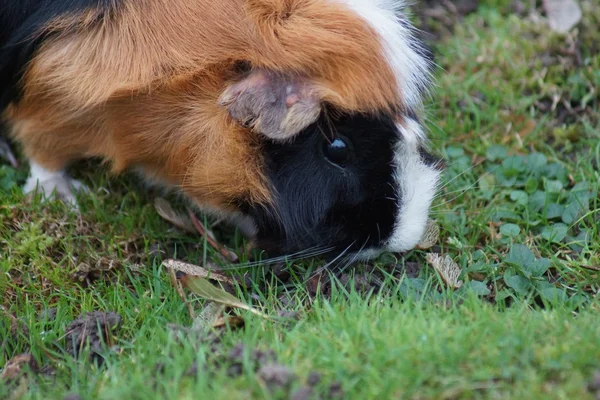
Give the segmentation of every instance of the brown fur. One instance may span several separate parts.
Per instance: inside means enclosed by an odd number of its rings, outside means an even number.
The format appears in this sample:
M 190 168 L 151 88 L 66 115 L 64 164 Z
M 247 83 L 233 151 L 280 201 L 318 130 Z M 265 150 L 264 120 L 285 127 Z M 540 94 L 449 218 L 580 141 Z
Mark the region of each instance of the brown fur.
M 382 55 L 381 46 L 375 33 L 366 23 L 339 4 L 322 0 L 131 0 L 117 13 L 100 18 L 97 10 L 61 17 L 46 28 L 57 34 L 42 45 L 25 73 L 23 98 L 4 112 L 4 117 L 13 124 L 12 135 L 23 143 L 26 155 L 48 169 L 59 170 L 78 157 L 99 156 L 111 162 L 115 173 L 136 165 L 166 183 L 178 186 L 199 202 L 222 209 L 239 196 L 255 202 L 269 202 L 269 189 L 262 173 L 259 146 L 256 134 L 235 124 L 217 100 L 225 88 L 237 79 L 236 62 L 245 61 L 254 67 L 301 76 L 313 82 L 320 99 L 342 109 L 357 111 L 389 110 L 400 105 L 393 74 Z

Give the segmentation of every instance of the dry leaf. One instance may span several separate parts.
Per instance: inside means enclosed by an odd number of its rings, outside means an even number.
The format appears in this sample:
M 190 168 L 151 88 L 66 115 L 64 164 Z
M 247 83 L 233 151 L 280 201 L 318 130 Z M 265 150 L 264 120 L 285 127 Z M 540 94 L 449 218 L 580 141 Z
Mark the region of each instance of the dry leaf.
M 419 242 L 416 247 L 419 249 L 428 249 L 432 247 L 436 244 L 439 239 L 439 235 L 440 231 L 438 226 L 436 222 L 430 219 L 428 219 L 426 227 L 423 236 Z
M 226 326 L 234 328 L 241 327 L 245 324 L 243 317 L 234 315 L 228 315 L 224 313 L 227 306 L 216 302 L 209 301 L 194 320 L 191 329 L 198 331 L 203 331 L 210 328 L 222 328 Z
M 189 213 L 189 218 L 175 211 L 170 204 L 164 199 L 159 197 L 155 199 L 155 209 L 161 217 L 183 231 L 190 233 L 199 233 L 207 239 L 208 243 L 218 251 L 230 262 L 237 262 L 238 258 L 235 253 L 217 242 L 214 233 L 209 230 L 200 222 L 192 211 L 188 209 Z
M 24 369 L 28 368 L 33 371 L 37 371 L 38 367 L 37 363 L 30 353 L 24 353 L 16 356 L 7 361 L 4 368 L 0 374 L 0 380 L 5 380 L 7 381 L 16 379 L 21 376 L 22 373 L 25 372 Z
M 189 233 L 197 233 L 197 232 L 193 224 L 187 217 L 182 214 L 178 213 L 174 210 L 169 202 L 162 198 L 158 197 L 154 201 L 155 208 L 159 215 L 164 219 L 169 222 L 173 225 L 182 230 Z
M 560 33 L 566 33 L 574 27 L 582 19 L 582 11 L 578 4 L 575 0 L 544 0 L 543 2 L 547 17 L 549 21 L 550 28 L 554 31 Z
M 200 331 L 208 328 L 212 327 L 215 321 L 220 318 L 225 310 L 226 306 L 225 305 L 208 301 L 202 310 L 193 321 L 192 329 Z
M 181 280 L 183 286 L 204 299 L 213 301 L 217 303 L 223 304 L 229 307 L 243 309 L 264 318 L 270 318 L 263 313 L 244 303 L 229 293 L 212 285 L 208 280 L 197 276 L 186 275 Z
M 429 253 L 426 257 L 427 260 L 434 268 L 440 275 L 443 281 L 450 287 L 456 289 L 460 288 L 462 286 L 463 282 L 458 279 L 461 273 L 461 269 L 452 259 L 449 255 L 440 256 L 439 254 L 433 253 Z
M 324 273 L 324 269 L 320 268 L 311 275 L 306 281 L 306 287 L 307 291 L 311 298 L 316 296 L 320 291 L 322 292 L 324 288 L 330 281 L 330 276 Z
M 207 242 L 221 254 L 225 257 L 227 261 L 234 263 L 238 261 L 238 257 L 233 251 L 228 249 L 224 246 L 216 241 L 215 236 L 211 231 L 206 228 L 202 222 L 200 222 L 192 210 L 188 208 L 188 212 L 192 222 L 197 232 L 199 232 L 202 236 L 206 238 Z
M 204 278 L 227 283 L 234 284 L 234 281 L 230 278 L 226 276 L 202 267 L 192 264 L 187 263 L 180 261 L 171 259 L 163 261 L 162 265 L 169 270 L 180 271 L 188 275 L 198 276 Z
M 243 326 L 245 322 L 242 316 L 229 315 L 225 315 L 220 317 L 213 321 L 212 328 L 222 328 L 228 326 L 232 328 L 237 328 Z
M 600 266 L 584 265 L 579 265 L 580 269 L 581 268 L 587 269 L 595 271 L 600 271 Z

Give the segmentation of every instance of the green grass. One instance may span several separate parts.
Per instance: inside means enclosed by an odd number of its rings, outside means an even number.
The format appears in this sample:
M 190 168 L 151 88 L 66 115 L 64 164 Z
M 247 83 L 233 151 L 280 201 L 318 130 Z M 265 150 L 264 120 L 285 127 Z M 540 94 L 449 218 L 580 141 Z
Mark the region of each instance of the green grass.
M 404 261 L 423 264 L 418 277 L 397 278 L 384 274 L 389 255 L 380 260 L 386 291 L 361 295 L 338 282 L 330 299 L 320 295 L 308 306 L 305 280 L 319 264 L 318 260 L 296 264 L 291 283 L 282 284 L 261 268 L 232 273 L 248 273 L 256 285 L 237 289 L 240 298 L 272 316 L 282 307 L 300 312 L 297 322 L 268 321 L 243 311 L 245 328 L 221 331 L 219 344 L 210 345 L 208 332 L 180 340 L 169 325 L 191 326 L 191 319 L 154 250 L 163 247 L 180 259 L 199 264 L 215 257 L 213 250 L 193 236 L 176 231 L 156 214 L 150 196 L 130 177 L 114 179 L 92 165 L 79 174 L 95 194 L 81 198 L 82 217 L 68 211 L 60 203 L 45 205 L 24 200 L 19 189 L 28 171 L 0 165 L 0 352 L 0 370 L 14 356 L 29 351 L 45 370 L 28 373 L 25 382 L 0 380 L 0 398 L 62 398 L 70 392 L 85 398 L 284 398 L 304 384 L 311 371 L 320 373 L 321 381 L 313 391 L 316 398 L 327 398 L 332 384 L 340 383 L 344 398 L 597 398 L 588 384 L 600 366 L 600 231 L 600 53 L 600 6 L 593 0 L 581 1 L 585 20 L 569 38 L 551 34 L 542 22 L 511 13 L 508 1 L 488 0 L 437 44 L 438 81 L 427 111 L 432 147 L 448 161 L 444 186 L 431 215 L 442 227 L 438 251 L 450 255 L 463 270 L 463 288 L 453 291 L 445 287 L 420 250 L 408 253 Z M 119 312 L 123 322 L 101 367 L 66 354 L 65 328 L 81 313 L 94 310 Z M 227 376 L 228 354 L 239 342 L 251 349 L 273 349 L 279 362 L 297 374 L 290 387 L 270 391 L 246 354 L 240 376 Z M 220 240 L 239 251 L 245 243 L 235 232 L 219 226 Z M 58 310 L 53 320 L 40 317 L 49 307 Z
M 228 348 L 241 341 L 250 347 L 273 349 L 281 362 L 291 366 L 298 379 L 292 390 L 303 383 L 312 371 L 321 373 L 320 391 L 325 392 L 331 382 L 342 381 L 344 390 L 352 398 L 437 398 L 514 396 L 518 398 L 586 398 L 587 371 L 596 366 L 600 355 L 600 332 L 597 327 L 597 315 L 583 313 L 577 318 L 564 311 L 533 311 L 525 307 L 515 307 L 502 312 L 473 298 L 460 305 L 432 306 L 417 302 L 399 302 L 387 297 L 370 301 L 355 295 L 335 296 L 331 302 L 317 302 L 309 314 L 284 330 L 280 324 L 245 316 L 249 323 L 244 331 L 225 335 L 223 346 Z M 263 398 L 269 395 L 248 363 L 241 376 L 234 379 L 227 377 L 224 368 L 214 366 L 213 354 L 193 340 L 178 345 L 165 330 L 165 325 L 174 321 L 185 312 L 173 295 L 162 299 L 148 276 L 138 291 L 139 298 L 108 289 L 106 294 L 124 313 L 125 322 L 120 343 L 124 353 L 108 355 L 104 369 L 88 368 L 68 358 L 61 358 L 57 364 L 64 379 L 57 385 L 49 379 L 36 381 L 32 395 L 43 393 L 60 398 L 66 387 L 84 397 L 115 398 L 193 398 L 200 394 L 217 398 Z M 193 362 L 213 364 L 209 373 L 186 375 Z M 52 339 L 32 333 L 32 341 L 40 353 Z M 43 329 L 43 323 L 34 322 L 32 328 Z M 160 362 L 166 366 L 162 372 L 156 372 Z M 130 311 L 135 308 L 143 310 L 139 315 Z

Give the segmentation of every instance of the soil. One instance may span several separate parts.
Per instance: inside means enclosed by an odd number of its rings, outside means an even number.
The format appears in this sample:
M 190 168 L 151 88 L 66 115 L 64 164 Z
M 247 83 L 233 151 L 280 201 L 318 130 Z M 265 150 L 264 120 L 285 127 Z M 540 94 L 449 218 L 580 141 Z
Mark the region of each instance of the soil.
M 307 386 L 302 386 L 292 393 L 290 397 L 291 400 L 307 400 L 312 398 L 313 390 L 311 387 Z
M 72 279 L 85 286 L 98 279 L 109 278 L 116 270 L 121 270 L 127 265 L 144 265 L 149 258 L 145 251 L 143 235 L 129 232 L 114 232 L 121 227 L 114 227 L 94 221 L 93 215 L 87 215 L 74 219 L 59 211 L 46 209 L 31 213 L 28 203 L 9 207 L 5 210 L 9 213 L 3 221 L 5 227 L 16 235 L 31 224 L 39 224 L 41 230 L 48 241 L 48 245 L 42 251 L 44 256 L 62 269 L 67 269 L 72 272 Z M 15 274 L 13 278 L 16 285 L 26 284 L 30 277 L 26 275 Z M 73 252 L 65 248 L 63 241 L 66 236 L 74 240 Z M 106 237 L 112 234 L 123 239 L 108 246 Z M 50 291 L 52 283 L 40 276 L 40 285 Z M 9 303 L 14 300 L 14 293 L 8 293 L 5 300 Z M 32 200 L 26 199 L 26 203 Z
M 455 26 L 458 23 L 466 16 L 477 10 L 479 4 L 479 0 L 423 0 L 416 2 L 413 10 L 420 22 L 417 27 L 423 32 L 423 39 L 429 42 L 437 41 L 452 34 Z
M 600 369 L 593 374 L 593 375 L 591 379 L 588 384 L 588 391 L 598 400 L 600 400 Z
M 287 388 L 290 386 L 292 382 L 296 380 L 296 376 L 292 369 L 286 366 L 280 364 L 274 363 L 269 363 L 264 365 L 259 369 L 258 374 L 259 378 L 266 384 L 269 389 L 278 388 L 276 387 Z
M 0 315 L 3 315 L 5 318 L 0 319 L 0 323 L 6 322 L 10 324 L 9 328 L 10 336 L 14 342 L 18 341 L 19 336 L 23 336 L 25 337 L 29 336 L 29 329 L 26 323 L 20 319 L 8 312 L 4 310 L 4 308 L 0 305 Z
M 237 344 L 227 353 L 220 343 L 210 352 L 213 356 L 206 365 L 200 366 L 195 362 L 190 365 L 185 375 L 190 378 L 196 378 L 200 369 L 207 373 L 218 368 L 225 368 L 229 377 L 234 379 L 245 373 L 244 367 L 249 368 L 256 377 L 275 397 L 287 398 L 295 400 L 301 400 L 314 398 L 329 399 L 343 398 L 343 392 L 340 384 L 336 382 L 329 385 L 321 385 L 322 381 L 321 375 L 315 371 L 310 372 L 305 380 L 301 379 L 292 367 L 283 364 L 279 362 L 274 351 L 270 349 L 251 348 L 242 343 Z M 154 367 L 157 374 L 164 373 L 165 364 L 160 364 Z M 246 359 L 248 364 L 243 364 Z
M 43 309 L 40 313 L 38 317 L 40 321 L 45 322 L 49 322 L 53 321 L 56 317 L 57 313 L 57 308 L 53 307 L 47 309 Z
M 117 314 L 113 312 L 106 312 L 94 311 L 83 315 L 71 322 L 66 332 L 67 351 L 74 357 L 79 357 L 80 353 L 89 346 L 90 353 L 89 354 L 90 361 L 95 361 L 101 363 L 103 360 L 102 355 L 110 346 L 113 334 L 121 327 L 121 317 Z
M 416 262 L 408 262 L 404 263 L 392 262 L 382 267 L 369 264 L 360 266 L 355 266 L 350 270 L 337 271 L 334 269 L 331 274 L 327 271 L 318 271 L 311 276 L 306 283 L 307 290 L 311 297 L 319 295 L 329 298 L 332 292 L 332 282 L 331 277 L 333 276 L 338 283 L 348 290 L 354 290 L 361 294 L 366 294 L 372 291 L 377 292 L 384 290 L 383 284 L 388 274 L 400 280 L 402 277 L 413 278 L 418 277 L 423 264 Z

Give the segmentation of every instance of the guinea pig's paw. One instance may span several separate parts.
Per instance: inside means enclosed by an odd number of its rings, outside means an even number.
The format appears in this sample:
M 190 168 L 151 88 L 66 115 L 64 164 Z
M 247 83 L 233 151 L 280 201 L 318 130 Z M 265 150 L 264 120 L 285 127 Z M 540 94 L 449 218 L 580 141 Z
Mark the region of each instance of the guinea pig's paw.
M 37 165 L 32 165 L 32 171 L 31 175 L 27 180 L 23 189 L 24 194 L 36 193 L 40 193 L 44 199 L 49 199 L 55 196 L 74 209 L 78 209 L 76 197 L 77 192 L 89 193 L 89 189 L 82 183 L 76 180 L 72 179 L 62 171 L 52 172 L 44 169 Z
M 70 183 L 75 192 L 78 193 L 88 194 L 91 192 L 88 186 L 85 185 L 85 184 L 78 180 L 74 179 L 70 179 Z
M 286 140 L 292 137 L 317 120 L 321 110 L 320 102 L 314 90 L 306 80 L 298 77 L 289 77 L 259 69 L 250 73 L 245 79 L 230 86 L 224 91 L 219 100 L 219 104 L 227 108 L 231 117 L 240 123 L 274 140 Z

